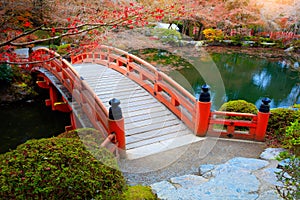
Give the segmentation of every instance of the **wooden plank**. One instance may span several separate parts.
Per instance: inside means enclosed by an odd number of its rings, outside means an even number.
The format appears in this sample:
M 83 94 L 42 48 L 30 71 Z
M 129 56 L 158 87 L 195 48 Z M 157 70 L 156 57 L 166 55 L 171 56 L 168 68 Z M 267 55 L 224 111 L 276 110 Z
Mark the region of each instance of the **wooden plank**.
M 129 130 L 126 134 L 126 139 L 127 143 L 130 143 L 142 140 L 144 140 L 152 138 L 158 137 L 161 135 L 168 134 L 174 132 L 180 131 L 182 130 L 186 130 L 186 126 L 184 124 L 180 123 L 181 124 L 167 126 L 156 130 L 152 130 L 145 132 L 137 134 L 138 133 L 132 134 L 131 134 Z
M 102 83 L 98 82 L 100 83 L 89 84 L 93 89 L 96 93 L 101 92 L 113 92 L 111 91 L 116 92 L 129 91 L 131 92 L 136 91 L 134 90 L 141 88 L 139 87 L 135 87 L 131 85 L 120 85 L 108 86 L 104 86 Z
M 146 121 L 152 120 L 158 118 L 164 118 L 168 117 L 177 118 L 176 116 L 172 115 L 172 113 L 166 112 L 156 111 L 158 112 L 147 113 L 144 115 L 131 116 L 131 117 L 124 118 L 125 122 L 126 125 L 130 125 L 132 123 L 137 123 L 143 121 L 146 123 L 149 123 Z
M 150 126 L 152 124 L 157 124 L 162 122 L 160 121 L 169 122 L 167 121 L 178 120 L 173 117 L 174 116 L 167 115 L 167 116 L 155 118 L 153 118 L 155 119 L 151 118 L 144 120 L 142 120 L 138 122 L 127 123 L 125 124 L 125 128 L 126 132 L 132 130 L 130 129 L 135 129 L 137 128 Z
M 190 134 L 190 132 L 186 130 L 182 130 L 184 131 L 180 131 L 164 135 L 163 135 L 158 138 L 153 138 L 146 140 L 142 140 L 138 142 L 132 143 L 128 143 L 126 147 L 127 150 L 140 147 L 151 144 L 155 143 L 169 139 L 174 138 L 185 135 Z
M 92 89 L 97 90 L 104 90 L 110 88 L 122 88 L 131 87 L 132 89 L 132 84 L 129 82 L 124 82 L 119 81 L 112 84 L 108 84 L 102 81 L 97 83 L 102 83 L 98 85 L 94 88 Z M 139 87 L 138 85 L 135 87 Z
M 156 99 L 147 98 L 149 99 L 146 99 L 142 101 L 135 101 L 123 102 L 123 106 L 128 107 L 134 107 L 142 105 L 158 104 L 158 105 L 160 104 L 156 101 L 154 100 Z M 128 100 L 130 100 L 129 98 Z
M 131 118 L 135 116 L 139 117 L 140 115 L 149 114 L 156 112 L 160 112 L 160 113 L 164 112 L 168 112 L 165 107 L 164 109 L 166 110 L 161 109 L 163 108 L 158 107 L 153 107 L 155 108 L 150 108 L 146 110 L 140 110 L 129 113 L 124 114 L 124 119 L 125 117 L 129 117 Z
M 146 94 L 141 91 L 139 91 L 133 94 L 129 95 L 127 94 L 129 93 L 119 93 L 111 91 L 113 92 L 109 93 L 103 94 L 98 94 L 96 93 L 97 96 L 101 99 L 105 101 L 109 101 L 113 94 L 114 95 L 113 99 L 114 98 L 118 97 L 120 99 L 125 97 L 126 99 L 131 98 L 144 96 L 148 96 L 148 94 Z
M 154 104 L 141 105 L 133 107 L 123 107 L 124 113 L 125 111 L 130 112 L 134 112 L 140 110 L 146 110 L 152 108 L 161 108 L 161 105 L 156 103 L 152 103 Z
M 165 121 L 162 123 L 151 123 L 150 125 L 146 126 L 138 127 L 131 129 L 128 130 L 126 129 L 127 134 L 126 135 L 140 134 L 146 132 L 155 130 L 159 130 L 163 128 L 178 125 L 182 123 L 178 120 L 174 119 L 169 121 Z
M 186 130 L 186 127 L 182 124 L 177 124 L 179 125 L 169 127 L 165 127 L 161 129 L 157 130 L 149 131 L 144 133 L 131 135 L 129 136 L 126 135 L 126 143 L 128 144 L 138 142 L 145 140 L 156 138 L 158 138 L 162 136 L 162 135 L 166 135 L 172 133 L 174 133 Z M 160 140 L 158 139 L 157 139 L 158 141 Z
M 131 104 L 136 102 L 143 101 L 150 99 L 154 99 L 155 102 L 156 100 L 154 98 L 148 95 L 145 94 L 141 96 L 135 96 L 133 97 L 123 96 L 118 99 L 121 101 L 121 107 L 124 104 L 130 103 Z M 108 103 L 109 101 L 110 100 L 105 101 L 107 100 L 103 101 L 103 103 Z
M 196 142 L 205 140 L 205 138 L 203 137 L 196 137 L 195 135 L 191 134 L 185 134 L 187 135 L 178 136 L 174 138 L 164 140 L 160 142 L 152 143 L 154 144 L 145 145 L 131 149 L 130 149 L 126 151 L 127 157 L 127 159 L 132 160 L 141 158 L 155 154 L 165 151 L 180 147 L 191 144 Z
M 115 93 L 116 94 L 120 94 L 127 95 L 133 92 L 140 91 L 141 89 L 141 91 L 144 89 L 140 88 L 135 89 L 135 91 L 131 91 L 133 90 L 130 88 L 128 88 L 128 89 L 120 91 L 115 91 L 111 90 L 105 91 L 97 91 L 96 89 L 95 94 L 96 92 L 97 96 L 102 95 Z

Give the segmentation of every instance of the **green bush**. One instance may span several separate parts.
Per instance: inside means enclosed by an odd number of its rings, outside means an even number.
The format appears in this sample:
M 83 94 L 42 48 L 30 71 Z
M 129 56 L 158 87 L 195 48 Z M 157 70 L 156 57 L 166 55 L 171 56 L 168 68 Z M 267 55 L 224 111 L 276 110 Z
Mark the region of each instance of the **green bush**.
M 223 104 L 219 110 L 222 111 L 233 112 L 246 113 L 257 114 L 258 111 L 255 105 L 244 100 L 232 100 L 234 101 L 230 101 Z M 250 118 L 242 117 L 229 117 L 232 119 L 236 119 L 240 120 L 244 119 L 248 119 Z
M 300 124 L 297 119 L 295 122 L 291 123 L 291 125 L 286 128 L 286 132 L 283 138 L 283 147 L 289 149 L 293 152 L 298 156 L 300 156 Z
M 12 69 L 9 65 L 3 64 L 1 64 L 0 67 L 0 82 L 3 82 L 8 83 L 12 81 L 13 74 L 13 70 Z
M 271 113 L 269 118 L 267 130 L 266 139 L 268 145 L 273 147 L 277 147 L 282 146 L 283 139 L 285 135 L 286 129 L 291 123 L 300 118 L 300 111 L 290 109 L 286 108 L 274 108 L 276 109 L 271 109 Z M 298 104 L 293 107 L 297 108 Z
M 152 35 L 154 35 L 160 38 L 162 42 L 176 42 L 176 41 L 181 39 L 182 38 L 180 33 L 178 31 L 171 29 L 158 28 L 154 28 L 153 30 L 152 28 Z
M 85 141 L 69 138 L 55 138 L 35 140 L 30 140 L 23 144 L 17 147 L 17 149 L 0 155 L 0 197 L 6 199 L 99 199 L 118 199 L 122 195 L 125 185 L 125 181 L 121 173 L 117 168 L 117 164 L 112 154 L 105 149 L 99 147 L 100 142 L 95 141 L 95 139 L 90 139 L 92 135 L 88 132 L 85 136 Z M 89 148 L 82 144 L 89 142 Z M 110 163 L 109 166 L 102 163 Z M 102 158 L 100 162 L 98 158 Z
M 296 111 L 291 109 L 283 108 L 275 108 L 277 109 L 273 109 L 269 112 L 271 112 L 270 118 L 269 118 L 267 131 L 273 133 L 277 135 L 275 136 L 282 137 L 284 134 L 287 126 L 288 126 L 298 118 L 300 117 L 300 111 Z
M 124 199 L 127 200 L 154 200 L 158 199 L 154 193 L 153 195 L 151 188 L 148 186 L 137 185 L 135 186 L 130 186 L 126 192 L 124 194 Z
M 68 54 L 71 46 L 70 44 L 66 44 L 58 46 L 57 47 L 57 53 L 61 55 L 63 55 Z

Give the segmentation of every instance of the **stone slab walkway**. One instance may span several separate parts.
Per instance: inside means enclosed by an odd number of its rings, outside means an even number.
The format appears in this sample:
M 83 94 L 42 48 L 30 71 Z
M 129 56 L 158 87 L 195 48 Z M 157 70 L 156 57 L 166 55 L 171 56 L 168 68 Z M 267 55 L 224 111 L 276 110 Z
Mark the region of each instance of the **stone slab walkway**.
M 159 199 L 172 200 L 192 200 L 196 199 L 200 200 L 202 199 L 219 200 L 217 199 L 228 200 L 242 199 L 249 200 L 280 200 L 282 199 L 277 192 L 276 186 L 281 186 L 281 183 L 277 181 L 275 172 L 280 171 L 277 167 L 278 161 L 274 160 L 274 156 L 268 156 L 269 160 L 240 157 L 235 157 L 222 164 L 205 164 L 201 165 L 196 173 L 171 178 L 167 180 L 161 181 L 150 185 L 154 193 L 156 193 Z M 263 153 L 261 157 L 266 158 Z

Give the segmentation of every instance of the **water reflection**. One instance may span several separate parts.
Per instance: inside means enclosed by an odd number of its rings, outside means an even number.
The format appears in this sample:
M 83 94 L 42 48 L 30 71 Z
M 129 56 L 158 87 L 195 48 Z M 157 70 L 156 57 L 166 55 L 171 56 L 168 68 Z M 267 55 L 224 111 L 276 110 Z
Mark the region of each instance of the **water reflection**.
M 15 149 L 18 145 L 23 143 L 29 139 L 34 139 L 43 138 L 55 136 L 63 132 L 64 132 L 64 127 L 70 124 L 69 114 L 56 111 L 52 111 L 51 108 L 45 106 L 44 100 L 31 103 L 20 103 L 9 105 L 4 106 L 0 106 L 0 153 L 4 153 L 10 149 Z
M 267 73 L 267 72 L 264 68 L 264 70 L 260 72 L 253 75 L 253 83 L 259 87 L 259 88 L 264 90 L 270 85 L 271 81 L 271 75 Z
M 244 54 L 212 54 L 211 57 L 221 73 L 222 80 L 214 80 L 215 82 L 219 81 L 223 81 L 225 86 L 226 94 L 219 94 L 215 90 L 214 85 L 211 85 L 212 100 L 214 109 L 218 109 L 223 102 L 231 100 L 242 99 L 255 104 L 259 106 L 263 97 L 268 97 L 272 99 L 271 108 L 280 107 L 285 107 L 290 106 L 296 103 L 300 103 L 299 91 L 300 89 L 298 84 L 299 82 L 300 73 L 292 69 L 282 62 L 270 62 L 267 60 L 248 56 Z M 197 97 L 198 97 L 201 90 L 201 85 L 207 82 L 207 77 L 205 81 L 201 76 L 206 73 L 201 73 L 210 69 L 211 63 L 207 59 L 193 58 L 192 57 L 195 68 L 185 68 L 177 71 L 188 80 L 189 84 L 185 83 L 181 85 L 186 88 Z M 169 75 L 174 79 L 181 84 L 183 78 L 170 71 Z M 190 87 L 186 87 L 186 85 L 190 85 Z

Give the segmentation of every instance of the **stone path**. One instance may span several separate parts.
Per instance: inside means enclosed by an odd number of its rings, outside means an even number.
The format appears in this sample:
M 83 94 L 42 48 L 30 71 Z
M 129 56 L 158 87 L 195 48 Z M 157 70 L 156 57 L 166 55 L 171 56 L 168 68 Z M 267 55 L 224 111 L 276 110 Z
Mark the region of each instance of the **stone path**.
M 214 164 L 208 164 L 200 165 L 198 172 L 191 174 L 171 178 L 167 180 L 161 181 L 150 185 L 154 193 L 156 193 L 159 199 L 173 200 L 212 199 L 233 200 L 237 199 L 254 200 L 271 200 L 282 199 L 278 194 L 275 185 L 280 186 L 282 183 L 277 182 L 275 172 L 280 171 L 277 167 L 278 163 L 274 158 L 281 150 L 279 149 L 268 149 L 261 155 L 261 159 L 238 157 L 233 158 L 222 164 L 212 165 Z

